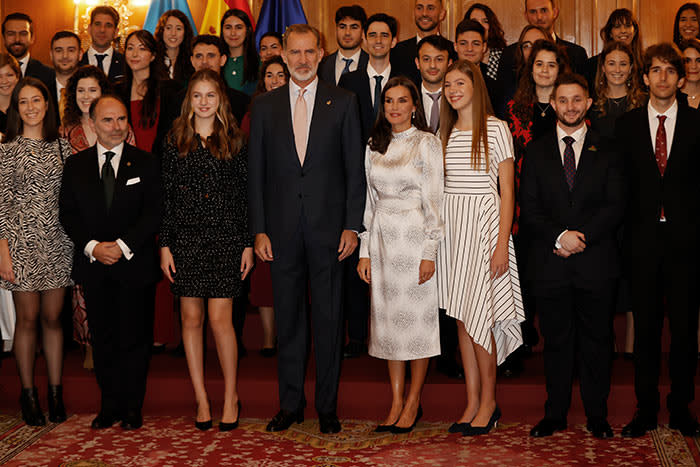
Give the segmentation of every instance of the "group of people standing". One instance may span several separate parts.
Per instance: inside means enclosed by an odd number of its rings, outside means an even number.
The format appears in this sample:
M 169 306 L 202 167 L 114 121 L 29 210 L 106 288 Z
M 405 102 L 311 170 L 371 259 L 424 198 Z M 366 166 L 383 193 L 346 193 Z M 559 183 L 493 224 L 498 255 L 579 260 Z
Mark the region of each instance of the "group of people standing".
M 164 276 L 179 304 L 183 344 L 197 404 L 195 426 L 203 431 L 212 428 L 212 407 L 204 384 L 203 325 L 209 319 L 226 384 L 219 430 L 236 429 L 241 411 L 236 382 L 240 329 L 233 312 L 237 298 L 246 295 L 244 280 L 252 274 L 251 302 L 261 307 L 267 356 L 277 347 L 280 409 L 266 429 L 279 432 L 304 419 L 304 383 L 310 328 L 316 363 L 315 407 L 323 434 L 342 430 L 336 411 L 341 358 L 363 353 L 369 329 L 368 354 L 387 361 L 393 403 L 376 432 L 409 433 L 422 416 L 421 393 L 432 356 L 444 372 L 465 378 L 466 408 L 448 431 L 474 437 L 492 431 L 502 415 L 496 400 L 496 370 L 533 345 L 535 310 L 544 342 L 547 400 L 544 417 L 529 433 L 538 438 L 565 429 L 574 369 L 578 366 L 589 431 L 598 439 L 614 436 L 607 419 L 614 308 L 632 313 L 637 413 L 621 435 L 635 438 L 656 427 L 659 408 L 660 325 L 665 307 L 672 324 L 670 426 L 687 435 L 700 435 L 700 426 L 690 412 L 697 361 L 698 296 L 696 264 L 683 241 L 696 233 L 699 196 L 692 174 L 697 173 L 700 74 L 699 5 L 685 4 L 677 14 L 674 41 L 642 49 L 640 27 L 628 9 L 615 10 L 602 30 L 603 53 L 588 60 L 584 49 L 554 35 L 553 24 L 559 12 L 553 0 L 525 0 L 526 25 L 517 43 L 507 47 L 497 15 L 485 4 L 474 3 L 456 29 L 455 44 L 438 34 L 446 12 L 440 0 L 414 0 L 417 35 L 398 43 L 396 19 L 381 12 L 368 17 L 360 6 L 343 6 L 335 14 L 338 51 L 325 58 L 318 30 L 308 25 L 290 25 L 283 35 L 267 33 L 256 46 L 247 14 L 229 9 L 221 19 L 221 37 L 194 34 L 186 17 L 175 9 L 162 15 L 155 37 L 143 29 L 127 35 L 123 56 L 112 45 L 120 17 L 110 6 L 93 8 L 90 25 L 91 47 L 84 55 L 75 33 L 57 32 L 50 43 L 54 70 L 33 63 L 28 50 L 33 40 L 32 20 L 21 12 L 6 16 L 2 29 L 8 54 L 0 54 L 0 106 L 4 135 L 0 158 L 0 286 L 13 292 L 17 318 L 14 347 L 22 385 L 21 412 L 28 425 L 45 424 L 33 378 L 39 319 L 49 375 L 49 420 L 65 421 L 61 381 L 63 337 L 59 319 L 66 287 L 73 285 L 79 339 L 91 347 L 102 400 L 91 428 L 139 429 L 157 308 L 156 284 Z M 410 361 L 410 387 L 406 388 L 406 361 Z M 344 348 L 346 319 L 349 344 Z

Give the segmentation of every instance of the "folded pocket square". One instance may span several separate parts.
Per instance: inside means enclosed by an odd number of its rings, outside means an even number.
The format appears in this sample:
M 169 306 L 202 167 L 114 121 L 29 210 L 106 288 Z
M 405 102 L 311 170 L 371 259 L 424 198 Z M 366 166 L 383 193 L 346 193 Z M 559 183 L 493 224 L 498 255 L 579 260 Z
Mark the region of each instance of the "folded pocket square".
M 132 178 L 128 180 L 127 179 L 126 186 L 127 186 L 136 184 L 140 182 L 140 177 L 135 177 L 137 178 Z

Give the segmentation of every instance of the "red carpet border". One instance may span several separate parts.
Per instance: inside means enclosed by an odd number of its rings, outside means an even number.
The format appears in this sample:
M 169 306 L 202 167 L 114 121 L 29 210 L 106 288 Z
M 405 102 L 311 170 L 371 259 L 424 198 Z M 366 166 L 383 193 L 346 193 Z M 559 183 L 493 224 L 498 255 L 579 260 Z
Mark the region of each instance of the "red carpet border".
M 196 431 L 189 417 L 148 416 L 142 429 L 127 434 L 117 427 L 100 431 L 90 430 L 89 425 L 94 415 L 74 415 L 65 423 L 36 429 L 25 425 L 16 417 L 0 416 L 0 463 L 9 467 L 56 466 L 84 467 L 105 466 L 159 466 L 323 467 L 464 466 L 569 466 L 573 465 L 666 466 L 697 465 L 699 448 L 698 440 L 686 440 L 677 432 L 663 427 L 657 430 L 650 436 L 632 440 L 619 438 L 620 426 L 614 427 L 617 435 L 613 440 L 602 441 L 592 438 L 580 424 L 546 439 L 535 439 L 528 436 L 530 425 L 520 423 L 504 424 L 487 436 L 471 438 L 448 434 L 445 423 L 420 422 L 413 433 L 406 435 L 377 434 L 373 432 L 374 423 L 366 421 L 344 420 L 342 433 L 334 435 L 320 435 L 317 420 L 309 420 L 284 432 L 272 434 L 264 431 L 266 419 L 243 419 L 240 428 L 228 433 L 221 433 L 215 429 L 205 432 Z

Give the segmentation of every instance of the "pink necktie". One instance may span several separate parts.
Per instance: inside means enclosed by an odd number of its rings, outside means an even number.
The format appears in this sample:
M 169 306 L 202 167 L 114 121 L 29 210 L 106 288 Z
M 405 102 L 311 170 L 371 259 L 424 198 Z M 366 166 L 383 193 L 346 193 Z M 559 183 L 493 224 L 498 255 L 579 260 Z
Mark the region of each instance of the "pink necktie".
M 308 119 L 306 103 L 304 97 L 307 89 L 301 89 L 295 104 L 293 126 L 296 148 L 299 160 L 302 167 L 304 162 L 307 144 L 307 136 Z

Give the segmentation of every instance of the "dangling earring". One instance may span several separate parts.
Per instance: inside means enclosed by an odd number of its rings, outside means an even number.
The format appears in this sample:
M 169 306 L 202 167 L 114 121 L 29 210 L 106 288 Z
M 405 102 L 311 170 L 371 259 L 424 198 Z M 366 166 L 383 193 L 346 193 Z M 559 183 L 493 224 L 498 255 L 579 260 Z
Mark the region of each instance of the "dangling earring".
M 631 83 L 631 78 L 628 78 L 627 83 L 626 83 L 628 88 L 631 88 L 632 84 Z
M 412 111 L 412 114 L 411 119 L 414 120 L 415 118 L 415 111 L 416 110 Z

